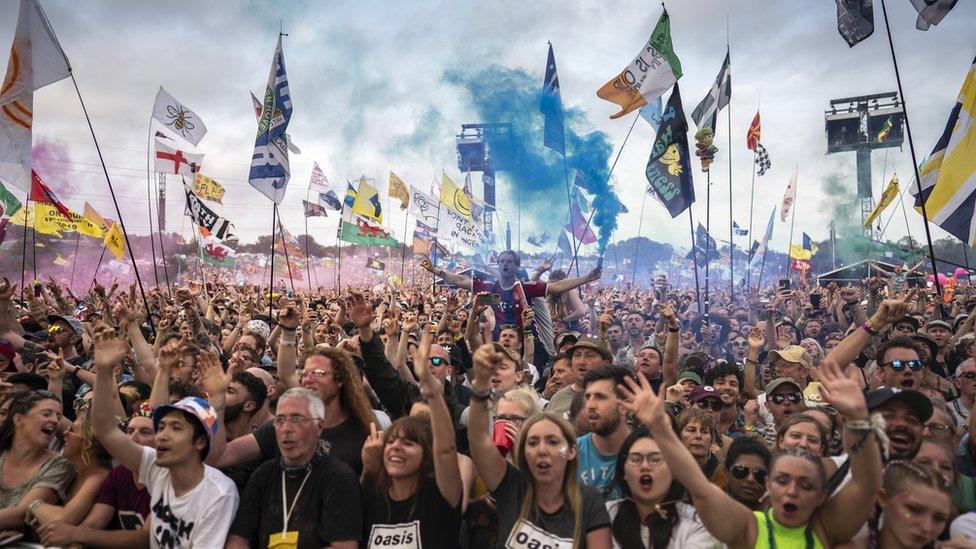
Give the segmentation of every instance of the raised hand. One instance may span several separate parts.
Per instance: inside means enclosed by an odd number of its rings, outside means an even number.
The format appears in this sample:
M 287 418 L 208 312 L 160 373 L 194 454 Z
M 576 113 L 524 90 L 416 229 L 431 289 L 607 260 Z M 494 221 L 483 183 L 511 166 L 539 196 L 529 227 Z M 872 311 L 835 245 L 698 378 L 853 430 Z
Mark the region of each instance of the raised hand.
M 417 313 L 412 311 L 404 312 L 403 318 L 402 331 L 405 333 L 413 333 L 417 329 L 418 325 L 418 317 Z
M 433 341 L 433 335 L 430 330 L 426 330 L 423 334 L 414 355 L 414 370 L 420 382 L 421 391 L 425 399 L 431 398 L 439 394 L 443 395 L 443 389 L 440 382 L 433 373 L 430 366 L 429 358 L 431 345 Z
M 624 398 L 622 406 L 650 429 L 667 427 L 666 419 L 667 415 L 664 409 L 664 403 L 665 399 L 658 396 L 649 382 L 643 374 L 639 372 L 637 381 L 630 377 L 624 378 L 624 384 L 617 386 Z
M 902 299 L 891 299 L 882 301 L 875 314 L 871 317 L 870 321 L 874 330 L 880 330 L 896 322 L 907 314 L 911 306 L 916 294 L 916 289 L 911 289 Z
M 374 317 L 374 312 L 371 305 L 367 302 L 362 294 L 351 292 L 347 305 L 347 315 L 352 322 L 361 330 L 365 328 L 369 328 L 373 321 Z
M 93 364 L 96 371 L 102 368 L 106 368 L 111 369 L 120 363 L 128 350 L 128 346 L 123 339 L 117 336 L 114 328 L 104 323 L 101 323 L 94 328 L 94 347 Z
M 495 350 L 493 343 L 486 343 L 477 349 L 472 357 L 473 367 L 470 373 L 472 386 L 476 391 L 482 391 L 490 389 L 491 385 L 491 379 L 495 374 L 498 368 L 502 366 L 505 355 L 500 352 Z
M 820 391 L 825 401 L 847 418 L 859 419 L 868 418 L 867 405 L 859 383 L 849 377 L 833 359 L 827 358 L 819 366 L 821 387 Z
M 164 346 L 160 348 L 157 357 L 157 367 L 165 369 L 172 369 L 178 363 L 182 353 L 183 348 L 186 342 L 174 337 Z
M 199 378 L 202 386 L 206 393 L 211 396 L 220 393 L 225 393 L 233 375 L 224 371 L 215 353 L 208 351 L 201 351 L 196 357 L 196 364 L 200 373 Z
M 760 352 L 765 342 L 763 330 L 758 327 L 752 327 L 748 335 L 748 343 L 750 351 Z
M 434 274 L 436 270 L 432 262 L 429 257 L 424 257 L 421 262 L 421 267 L 430 273 Z
M 64 358 L 63 353 L 63 349 L 59 348 L 56 354 L 49 351 L 44 351 L 43 354 L 48 358 L 49 362 L 47 366 L 46 373 L 47 378 L 51 381 L 55 381 L 63 379 L 65 375 L 67 367 L 67 363 Z
M 381 470 L 384 445 L 384 435 L 383 431 L 378 429 L 376 423 L 370 423 L 370 434 L 362 446 L 361 454 L 364 472 L 368 474 L 376 474 Z
M 289 304 L 278 311 L 278 324 L 284 329 L 293 330 L 297 329 L 300 320 L 299 318 L 299 314 L 294 305 Z
M 522 312 L 522 324 L 523 330 L 530 330 L 534 322 L 534 311 L 530 308 L 525 308 Z

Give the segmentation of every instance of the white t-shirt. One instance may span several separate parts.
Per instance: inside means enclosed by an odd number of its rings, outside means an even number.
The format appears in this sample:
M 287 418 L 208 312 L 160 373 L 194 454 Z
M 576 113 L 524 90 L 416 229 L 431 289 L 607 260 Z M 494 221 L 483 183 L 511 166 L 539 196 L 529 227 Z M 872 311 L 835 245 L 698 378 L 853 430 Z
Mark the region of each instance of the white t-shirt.
M 679 518 L 674 528 L 668 545 L 668 549 L 709 549 L 723 547 L 705 528 L 694 507 L 686 503 L 678 502 L 676 506 Z M 605 503 L 612 522 L 615 518 L 620 504 L 623 500 L 618 499 Z M 643 546 L 648 546 L 650 542 L 648 527 L 641 527 L 641 535 Z M 614 549 L 621 549 L 620 545 L 615 538 L 613 544 Z
M 138 478 L 139 482 L 146 486 L 150 494 L 150 546 L 155 549 L 194 548 L 223 548 L 239 502 L 239 496 L 234 482 L 217 469 L 206 465 L 203 479 L 192 489 L 181 497 L 176 497 L 171 482 L 169 469 L 156 465 L 156 449 L 146 447 L 143 451 Z

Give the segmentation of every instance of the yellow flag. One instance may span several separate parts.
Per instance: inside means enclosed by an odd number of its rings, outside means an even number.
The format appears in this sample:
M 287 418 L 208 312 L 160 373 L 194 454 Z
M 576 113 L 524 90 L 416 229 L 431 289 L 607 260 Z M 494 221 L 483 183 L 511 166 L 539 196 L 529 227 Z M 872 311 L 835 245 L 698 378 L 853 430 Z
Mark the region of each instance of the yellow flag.
M 895 199 L 900 194 L 899 182 L 894 172 L 891 179 L 883 193 L 880 200 L 870 214 L 864 221 L 864 228 L 870 229 L 876 219 Z
M 365 179 L 361 179 L 355 198 L 352 209 L 353 212 L 366 218 L 382 224 L 382 209 L 378 190 L 374 187 Z
M 65 218 L 52 204 L 38 203 L 32 202 L 18 210 L 11 220 L 14 224 L 27 227 L 31 227 L 39 234 L 61 237 L 63 232 L 78 232 L 87 236 L 102 238 L 103 231 L 81 215 L 73 211 L 69 211 L 72 219 Z
M 392 198 L 397 198 L 401 203 L 400 209 L 404 210 L 408 209 L 410 196 L 404 181 L 398 176 L 394 172 L 390 171 L 389 180 L 389 196 Z
M 117 259 L 121 260 L 124 255 L 124 251 L 125 247 L 124 242 L 124 236 L 117 223 L 114 223 L 105 235 L 104 242 L 107 249 L 115 255 Z
M 446 173 L 442 173 L 442 179 L 440 199 L 442 203 L 458 213 L 469 221 L 473 222 L 471 202 L 463 190 L 459 187 L 450 179 Z
M 84 207 L 83 217 L 98 228 L 100 228 L 103 233 L 108 230 L 108 224 L 100 214 L 86 201 Z
M 192 190 L 199 198 L 213 201 L 222 204 L 222 199 L 226 190 L 216 181 L 208 176 L 198 173 L 193 183 Z
M 790 248 L 790 258 L 798 260 L 810 260 L 814 252 L 811 250 L 804 249 L 801 244 L 792 244 Z

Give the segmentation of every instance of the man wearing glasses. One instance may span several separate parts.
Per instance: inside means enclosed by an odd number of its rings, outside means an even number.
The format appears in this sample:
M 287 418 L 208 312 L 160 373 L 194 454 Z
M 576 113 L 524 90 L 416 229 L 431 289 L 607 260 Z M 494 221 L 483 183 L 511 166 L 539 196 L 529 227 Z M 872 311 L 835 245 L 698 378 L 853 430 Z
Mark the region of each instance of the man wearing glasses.
M 948 407 L 950 414 L 955 418 L 957 425 L 967 425 L 974 402 L 976 402 L 976 360 L 969 358 L 959 364 L 956 370 L 953 383 L 959 392 L 959 397 L 949 403 Z
M 280 459 L 265 462 L 250 477 L 227 540 L 227 548 L 238 549 L 267 546 L 356 548 L 362 539 L 362 496 L 357 478 L 348 465 L 330 455 L 320 437 L 324 426 L 325 407 L 321 399 L 309 389 L 293 388 L 285 392 L 279 400 L 273 423 Z

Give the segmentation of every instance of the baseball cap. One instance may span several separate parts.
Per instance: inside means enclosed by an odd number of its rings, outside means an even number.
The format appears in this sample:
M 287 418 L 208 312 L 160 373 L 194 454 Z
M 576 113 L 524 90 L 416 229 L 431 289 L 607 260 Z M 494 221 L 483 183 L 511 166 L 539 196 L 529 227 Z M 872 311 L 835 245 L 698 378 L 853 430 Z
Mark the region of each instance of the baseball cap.
M 710 398 L 720 399 L 720 396 L 714 387 L 706 385 L 707 386 L 697 386 L 692 389 L 688 396 L 689 402 L 694 403 Z
M 184 412 L 197 421 L 207 436 L 207 443 L 204 454 L 205 459 L 209 454 L 212 439 L 217 433 L 219 420 L 215 411 L 207 400 L 197 397 L 186 397 L 172 404 L 167 404 L 157 407 L 152 416 L 154 429 L 158 431 L 158 423 L 164 416 L 174 411 L 180 411 Z
M 12 345 L 8 342 L 6 340 L 0 339 L 0 354 L 8 360 L 13 361 L 15 357 L 15 351 Z
M 49 324 L 53 324 L 58 321 L 61 321 L 69 325 L 72 331 L 79 337 L 83 337 L 84 333 L 84 330 L 81 323 L 77 317 L 73 316 L 49 315 L 47 318 Z
M 889 402 L 900 401 L 906 404 L 914 410 L 922 423 L 926 422 L 933 414 L 933 406 L 931 400 L 926 396 L 920 392 L 908 390 L 902 390 L 884 387 L 867 392 L 865 396 L 866 401 L 869 411 L 873 411 Z
M 770 364 L 774 363 L 778 357 L 788 362 L 798 363 L 807 368 L 813 368 L 812 360 L 810 356 L 803 347 L 796 345 L 790 345 L 783 349 L 770 351 L 768 354 Z
M 798 391 L 802 390 L 798 383 L 794 380 L 790 378 L 777 378 L 773 380 L 766 386 L 765 391 L 767 395 L 773 393 L 775 390 L 784 385 L 791 385 L 797 389 Z
M 703 382 L 700 376 L 696 373 L 692 371 L 683 371 L 678 375 L 676 379 L 676 383 L 686 379 L 691 381 L 695 383 L 700 386 Z
M 599 353 L 602 358 L 608 362 L 611 362 L 613 358 L 610 352 L 602 346 L 599 343 L 595 338 L 583 337 L 578 339 L 568 351 L 569 356 L 572 357 L 575 350 L 583 348 L 591 349 Z

